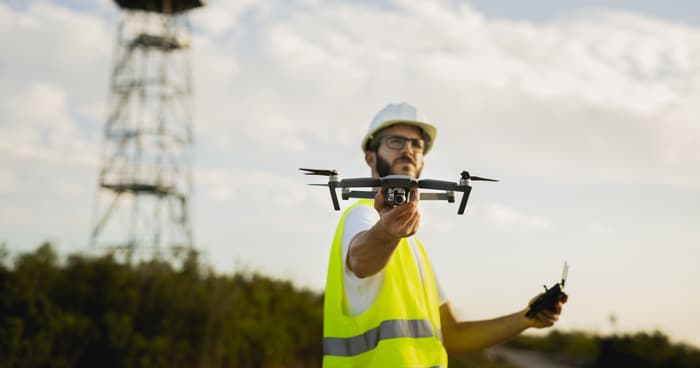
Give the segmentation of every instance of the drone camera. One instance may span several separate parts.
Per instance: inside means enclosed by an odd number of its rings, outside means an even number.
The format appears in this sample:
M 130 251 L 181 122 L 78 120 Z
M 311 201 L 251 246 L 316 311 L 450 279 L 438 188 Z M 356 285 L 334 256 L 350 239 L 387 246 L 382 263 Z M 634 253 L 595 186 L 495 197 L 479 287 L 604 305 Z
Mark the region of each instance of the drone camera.
M 410 191 L 405 188 L 385 188 L 385 204 L 390 205 L 400 205 L 410 201 Z

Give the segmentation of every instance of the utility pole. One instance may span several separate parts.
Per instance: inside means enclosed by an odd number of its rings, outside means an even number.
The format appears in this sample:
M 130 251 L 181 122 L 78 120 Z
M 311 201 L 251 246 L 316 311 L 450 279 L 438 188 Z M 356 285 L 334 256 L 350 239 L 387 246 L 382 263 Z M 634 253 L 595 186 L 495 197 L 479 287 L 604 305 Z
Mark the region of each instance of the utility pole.
M 130 264 L 136 252 L 157 257 L 171 254 L 176 257 L 194 249 L 190 212 L 190 199 L 192 188 L 191 159 L 194 140 L 191 115 L 192 81 L 189 58 L 191 32 L 187 17 L 188 11 L 203 6 L 201 1 L 189 0 L 115 0 L 121 11 L 111 80 L 109 110 L 103 133 L 101 165 L 98 177 L 97 209 L 90 240 L 92 247 L 123 255 Z

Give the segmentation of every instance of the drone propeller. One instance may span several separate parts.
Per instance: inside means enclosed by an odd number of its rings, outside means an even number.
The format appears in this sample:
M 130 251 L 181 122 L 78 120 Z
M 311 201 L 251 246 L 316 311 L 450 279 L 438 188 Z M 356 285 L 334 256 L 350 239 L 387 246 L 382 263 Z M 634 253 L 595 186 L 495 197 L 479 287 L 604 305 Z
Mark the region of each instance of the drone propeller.
M 300 168 L 301 171 L 305 171 L 304 175 L 313 175 L 328 176 L 329 180 L 328 184 L 309 184 L 315 186 L 327 186 L 329 189 L 332 201 L 333 206 L 335 210 L 339 210 L 340 208 L 335 190 L 338 185 L 338 172 L 333 169 L 316 169 Z
M 469 197 L 472 188 L 469 184 L 469 180 L 478 181 L 483 181 L 498 182 L 498 180 L 481 177 L 475 176 L 471 176 L 468 171 L 462 171 L 461 176 L 460 187 L 465 188 L 458 210 L 458 214 L 463 214 L 465 210 Z
M 471 176 L 469 172 L 467 171 L 463 171 L 461 174 L 461 178 L 466 180 L 467 179 L 473 180 L 476 181 L 486 181 L 497 182 L 499 181 L 495 179 L 491 179 L 477 176 Z
M 311 175 L 330 176 L 337 176 L 338 172 L 334 169 L 317 169 L 299 168 L 299 170 L 303 171 L 307 171 L 303 174 L 307 175 Z

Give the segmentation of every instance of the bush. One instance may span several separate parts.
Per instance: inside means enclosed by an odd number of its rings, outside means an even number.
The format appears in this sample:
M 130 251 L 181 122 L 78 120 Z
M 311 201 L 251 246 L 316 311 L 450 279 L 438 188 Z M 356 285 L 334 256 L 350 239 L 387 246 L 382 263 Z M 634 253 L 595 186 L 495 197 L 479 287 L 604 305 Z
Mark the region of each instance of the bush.
M 19 256 L 13 267 L 0 266 L 0 367 L 298 367 L 320 367 L 322 344 L 322 295 L 295 288 L 290 282 L 276 280 L 257 274 L 239 274 L 232 276 L 221 276 L 202 271 L 192 256 L 179 270 L 166 262 L 155 260 L 132 266 L 119 263 L 111 256 L 93 258 L 76 255 L 69 256 L 64 265 L 58 265 L 57 256 L 50 244 L 44 244 L 33 253 Z
M 577 362 L 597 368 L 615 368 L 624 367 L 647 368 L 693 368 L 700 367 L 700 350 L 687 345 L 672 343 L 668 337 L 659 331 L 650 333 L 642 332 L 626 335 L 599 336 L 579 331 L 569 332 L 562 332 L 554 330 L 544 337 L 538 337 L 530 335 L 521 335 L 507 344 L 512 347 L 551 353 L 566 357 L 571 361 Z

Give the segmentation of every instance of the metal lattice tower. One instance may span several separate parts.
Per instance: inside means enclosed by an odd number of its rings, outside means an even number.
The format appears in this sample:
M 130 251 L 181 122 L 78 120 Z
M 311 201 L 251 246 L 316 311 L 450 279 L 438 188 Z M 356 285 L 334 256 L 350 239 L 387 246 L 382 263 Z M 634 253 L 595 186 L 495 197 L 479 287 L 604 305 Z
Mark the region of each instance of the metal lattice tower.
M 134 253 L 146 251 L 157 257 L 163 252 L 192 251 L 193 241 L 189 211 L 189 199 L 192 188 L 191 159 L 193 140 L 191 109 L 191 74 L 189 62 L 190 27 L 185 13 L 204 4 L 200 1 L 172 0 L 114 0 L 122 11 L 118 31 L 115 58 L 111 76 L 109 111 L 104 130 L 96 216 L 91 236 L 91 246 L 112 251 L 123 251 L 129 263 Z

